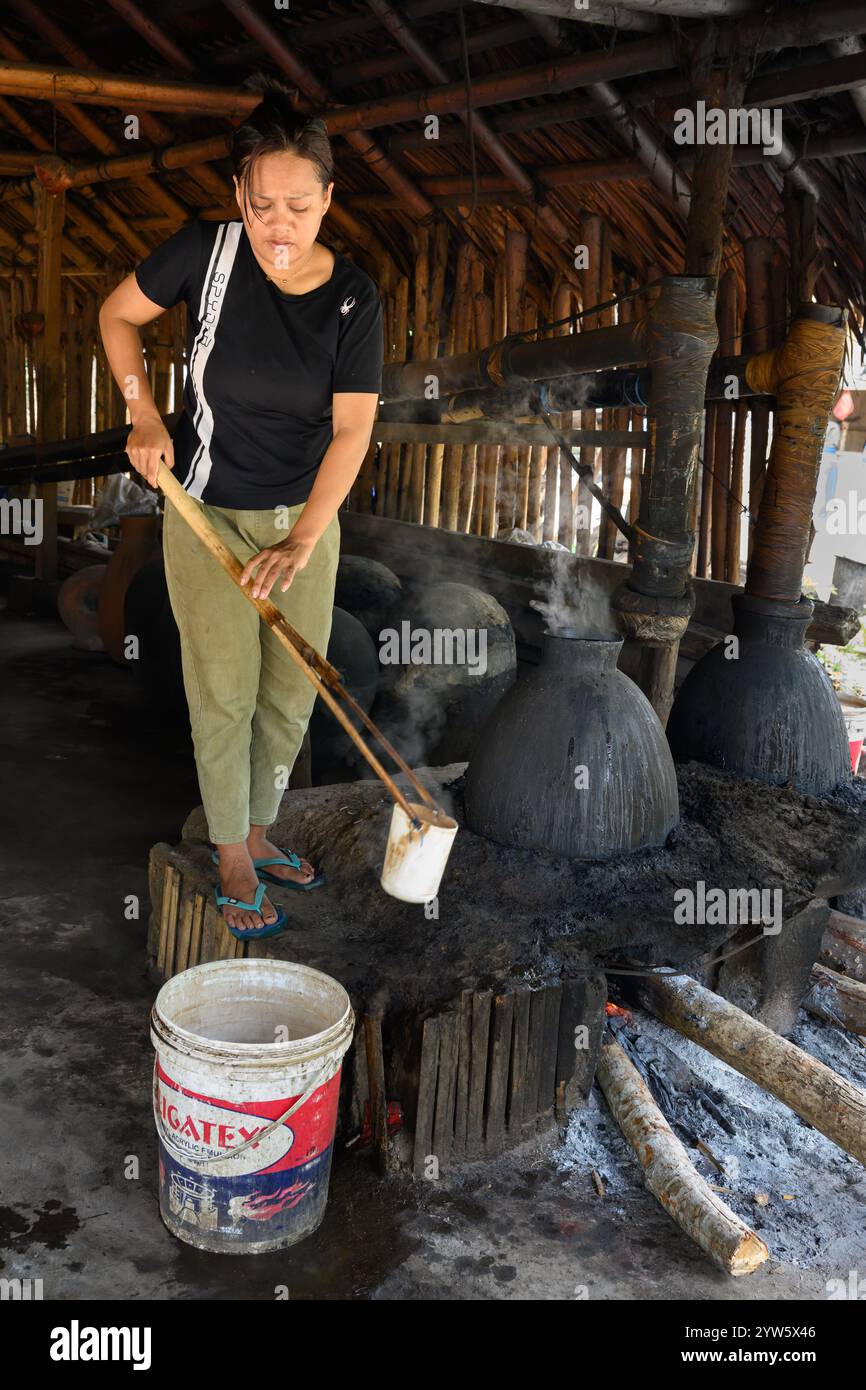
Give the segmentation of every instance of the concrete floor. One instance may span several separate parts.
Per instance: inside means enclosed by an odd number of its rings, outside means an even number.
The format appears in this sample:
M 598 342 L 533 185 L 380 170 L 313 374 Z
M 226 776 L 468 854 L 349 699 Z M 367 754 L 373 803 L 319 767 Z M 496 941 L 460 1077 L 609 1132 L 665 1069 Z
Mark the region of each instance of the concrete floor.
M 42 1278 L 45 1299 L 271 1299 L 278 1284 L 300 1299 L 466 1299 L 714 1300 L 824 1298 L 828 1270 L 793 1268 L 771 1261 L 751 1279 L 734 1281 L 713 1270 L 644 1190 L 623 1199 L 598 1199 L 588 1177 L 562 1174 L 549 1153 L 535 1149 L 469 1168 L 459 1181 L 424 1184 L 420 1189 L 379 1183 L 364 1155 L 337 1155 L 325 1225 L 304 1244 L 284 1254 L 242 1260 L 201 1254 L 173 1239 L 160 1223 L 156 1195 L 156 1144 L 150 1107 L 151 1053 L 147 1018 L 156 987 L 144 967 L 147 854 L 153 841 L 178 839 L 181 823 L 198 799 L 191 753 L 184 735 L 163 729 L 144 706 L 132 677 L 101 655 L 77 652 L 61 625 L 0 613 L 2 761 L 0 927 L 4 1083 L 0 1091 L 0 1268 L 4 1277 Z M 141 901 L 137 920 L 124 916 L 129 894 Z

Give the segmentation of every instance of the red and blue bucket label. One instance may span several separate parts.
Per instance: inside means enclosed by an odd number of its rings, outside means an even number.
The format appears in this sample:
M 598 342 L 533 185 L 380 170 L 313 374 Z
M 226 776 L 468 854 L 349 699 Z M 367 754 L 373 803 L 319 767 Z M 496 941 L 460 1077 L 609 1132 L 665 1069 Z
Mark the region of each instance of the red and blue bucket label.
M 158 1107 L 160 1199 L 163 1212 L 178 1227 L 188 1226 L 193 1244 L 196 1230 L 205 1239 L 219 1237 L 227 1246 L 292 1241 L 314 1228 L 326 1201 L 340 1087 L 340 1072 L 316 1090 L 292 1117 L 259 1142 L 254 1142 L 233 1158 L 232 1151 L 247 1143 L 288 1109 L 298 1097 L 239 1103 L 186 1090 L 173 1080 L 156 1061 L 154 1104 Z

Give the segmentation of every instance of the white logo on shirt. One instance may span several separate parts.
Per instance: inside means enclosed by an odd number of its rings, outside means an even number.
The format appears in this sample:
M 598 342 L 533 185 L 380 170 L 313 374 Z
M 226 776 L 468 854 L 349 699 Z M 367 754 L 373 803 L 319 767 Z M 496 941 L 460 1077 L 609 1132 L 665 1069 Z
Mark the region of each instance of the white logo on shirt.
M 356 298 L 353 296 L 349 296 L 343 303 L 340 308 L 340 312 L 343 316 L 347 315 L 356 304 Z

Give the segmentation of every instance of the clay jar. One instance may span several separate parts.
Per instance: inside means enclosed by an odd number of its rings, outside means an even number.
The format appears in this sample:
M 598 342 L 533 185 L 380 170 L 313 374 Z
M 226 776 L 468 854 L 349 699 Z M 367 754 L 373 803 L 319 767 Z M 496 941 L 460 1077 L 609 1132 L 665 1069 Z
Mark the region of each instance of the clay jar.
M 803 645 L 814 605 L 804 598 L 797 605 L 739 593 L 731 598 L 737 647 L 720 641 L 691 669 L 675 700 L 668 724 L 668 737 L 676 761 L 694 759 L 743 776 L 778 785 L 790 785 L 802 794 L 825 795 L 851 776 L 848 742 L 838 698 L 822 665 Z
M 509 689 L 483 729 L 466 773 L 465 812 L 469 828 L 498 842 L 520 848 L 542 850 L 581 860 L 602 860 L 663 843 L 679 819 L 678 791 L 673 762 L 659 718 L 641 691 L 616 665 L 623 639 L 591 640 L 561 629 L 544 633 L 541 664 Z

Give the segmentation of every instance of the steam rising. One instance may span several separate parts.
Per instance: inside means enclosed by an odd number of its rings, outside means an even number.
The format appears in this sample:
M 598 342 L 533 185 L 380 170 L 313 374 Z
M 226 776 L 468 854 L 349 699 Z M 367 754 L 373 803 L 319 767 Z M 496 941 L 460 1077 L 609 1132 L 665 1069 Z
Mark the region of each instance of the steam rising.
M 611 607 L 609 591 L 594 579 L 585 567 L 575 562 L 572 555 L 561 552 L 549 552 L 550 575 L 549 584 L 545 597 L 532 600 L 530 606 L 541 614 L 547 628 L 551 633 L 587 640 L 616 640 L 620 637 Z

